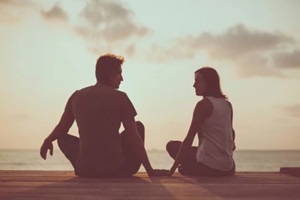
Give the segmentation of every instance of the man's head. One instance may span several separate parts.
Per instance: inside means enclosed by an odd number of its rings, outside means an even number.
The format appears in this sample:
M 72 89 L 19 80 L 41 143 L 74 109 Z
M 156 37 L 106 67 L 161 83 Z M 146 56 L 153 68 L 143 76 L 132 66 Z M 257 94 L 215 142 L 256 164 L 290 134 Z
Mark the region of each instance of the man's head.
M 121 67 L 124 61 L 124 57 L 116 56 L 112 54 L 106 54 L 99 57 L 96 64 L 96 73 L 97 82 L 100 83 L 111 86 L 117 89 L 122 81 L 123 81 L 122 73 L 122 69 Z

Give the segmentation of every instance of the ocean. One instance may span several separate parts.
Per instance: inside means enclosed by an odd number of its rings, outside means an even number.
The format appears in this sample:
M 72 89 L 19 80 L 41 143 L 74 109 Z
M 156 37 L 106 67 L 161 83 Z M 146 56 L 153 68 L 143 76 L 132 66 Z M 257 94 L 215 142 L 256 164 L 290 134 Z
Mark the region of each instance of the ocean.
M 275 172 L 279 171 L 280 167 L 300 167 L 300 150 L 290 151 L 279 151 L 275 150 L 269 151 L 264 151 L 242 150 L 238 150 L 234 152 L 234 157 L 236 164 L 236 171 L 254 171 Z M 39 154 L 39 150 L 0 150 L 0 170 L 73 170 L 71 165 L 69 162 L 60 151 L 55 151 L 53 156 L 48 155 L 47 161 L 42 159 Z M 148 155 L 149 159 L 153 168 L 160 169 L 169 169 L 173 163 L 173 161 L 168 155 L 166 151 L 160 150 L 149 150 Z M 141 172 L 145 171 L 142 166 L 140 169 Z

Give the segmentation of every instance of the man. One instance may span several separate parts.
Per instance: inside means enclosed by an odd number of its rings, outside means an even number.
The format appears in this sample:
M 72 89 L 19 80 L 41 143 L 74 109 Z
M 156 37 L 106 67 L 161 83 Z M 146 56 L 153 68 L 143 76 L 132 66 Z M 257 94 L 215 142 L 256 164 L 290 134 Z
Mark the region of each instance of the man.
M 112 54 L 107 54 L 99 57 L 96 64 L 96 74 L 97 84 L 73 92 L 66 105 L 65 110 L 58 124 L 52 132 L 44 141 L 41 147 L 40 152 L 41 157 L 45 159 L 49 149 L 51 156 L 53 153 L 53 147 L 52 142 L 57 140 L 59 148 L 70 161 L 74 168 L 76 175 L 83 177 L 101 177 L 124 176 L 130 176 L 134 174 L 138 171 L 142 163 L 149 176 L 163 175 L 166 170 L 154 170 L 151 165 L 144 147 L 144 125 L 140 122 L 135 122 L 136 111 L 130 100 L 124 92 L 117 90 L 123 80 L 121 67 L 124 61 L 123 57 L 118 57 Z M 79 133 L 79 138 L 71 135 L 67 134 L 75 119 Z M 125 130 L 119 135 L 119 129 L 122 122 Z

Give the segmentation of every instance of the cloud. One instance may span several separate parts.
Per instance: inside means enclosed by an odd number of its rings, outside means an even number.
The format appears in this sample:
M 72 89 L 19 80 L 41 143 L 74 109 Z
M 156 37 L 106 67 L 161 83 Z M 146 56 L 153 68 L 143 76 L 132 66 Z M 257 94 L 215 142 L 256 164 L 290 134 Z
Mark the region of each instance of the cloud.
M 191 49 L 190 50 L 195 52 L 203 50 L 207 51 L 210 56 L 215 59 L 230 59 L 238 57 L 249 53 L 263 51 L 276 48 L 282 45 L 294 43 L 294 39 L 279 33 L 269 33 L 261 31 L 256 30 L 252 30 L 248 28 L 241 24 L 235 26 L 230 28 L 222 34 L 216 35 L 209 33 L 203 33 L 197 36 L 188 36 L 181 38 L 176 39 L 177 45 L 189 45 Z
M 238 57 L 255 52 L 263 52 L 268 50 L 275 49 L 282 46 L 292 44 L 296 41 L 293 38 L 279 33 L 271 33 L 255 30 L 247 29 L 244 25 L 240 24 L 230 28 L 222 34 L 214 34 L 206 32 L 195 36 L 186 36 L 174 39 L 174 45 L 171 49 L 175 51 L 184 51 L 189 53 L 186 53 L 187 57 L 191 57 L 200 52 L 206 52 L 211 58 L 216 59 L 235 59 Z M 175 55 L 176 58 L 176 52 Z
M 274 63 L 277 67 L 284 68 L 295 68 L 300 69 L 300 50 L 295 50 L 291 52 L 283 52 L 279 53 L 274 56 Z
M 180 59 L 191 59 L 198 55 L 203 54 L 214 60 L 222 61 L 223 60 L 233 62 L 239 69 L 240 75 L 244 77 L 257 76 L 272 76 L 283 77 L 279 67 L 276 66 L 280 64 L 283 66 L 299 66 L 299 51 L 296 50 L 292 53 L 284 53 L 286 49 L 295 49 L 297 41 L 293 37 L 277 32 L 269 32 L 247 28 L 244 24 L 239 24 L 229 28 L 222 33 L 218 34 L 214 34 L 207 32 L 201 33 L 197 35 L 192 35 L 184 36 L 173 39 L 172 44 L 166 48 L 156 44 L 151 47 L 151 52 L 154 52 L 152 58 L 161 61 Z
M 133 20 L 135 14 L 131 10 L 119 2 L 115 1 L 101 0 L 90 0 L 79 14 L 84 23 L 75 25 L 74 30 L 78 35 L 85 39 L 88 44 L 90 49 L 98 49 L 99 47 L 103 48 L 105 45 L 109 48 L 124 46 L 124 52 L 127 52 L 132 55 L 135 51 L 135 46 L 136 45 L 132 46 L 132 41 L 129 41 L 133 38 L 140 38 L 146 36 L 150 31 L 149 29 L 137 23 Z
M 193 51 L 192 49 L 185 45 L 182 45 L 182 47 L 179 43 L 175 43 L 177 44 L 174 44 L 170 47 L 162 47 L 161 45 L 157 44 L 152 44 L 150 51 L 147 55 L 151 55 L 150 58 L 150 60 L 158 62 L 165 62 L 171 60 L 185 59 L 189 59 L 194 58 L 197 53 L 199 54 L 199 52 L 201 53 L 203 52 Z
M 98 55 L 102 53 L 110 51 L 114 49 L 118 49 L 119 53 L 125 53 L 125 55 L 132 56 L 135 54 L 137 45 L 135 43 L 137 38 L 141 38 L 149 34 L 150 30 L 134 21 L 134 12 L 125 6 L 121 2 L 114 0 L 87 0 L 84 7 L 80 10 L 76 20 L 70 22 L 68 14 L 64 8 L 55 4 L 50 10 L 46 11 L 42 10 L 40 13 L 45 20 L 53 20 L 65 22 L 65 27 L 83 39 L 87 46 L 87 49 L 92 53 Z
M 29 15 L 32 11 L 32 8 L 35 8 L 37 5 L 33 2 L 29 0 L 4 0 L 0 0 L 0 22 L 11 25 L 16 24 L 24 20 L 25 17 Z
M 29 0 L 0 0 L 0 6 L 12 6 L 17 7 L 22 6 L 20 7 L 25 6 L 29 6 L 33 5 L 33 2 Z
M 48 11 L 44 11 L 42 10 L 40 11 L 43 18 L 47 20 L 57 20 L 66 21 L 68 20 L 68 16 L 66 12 L 60 7 L 56 4 Z
M 103 0 L 90 0 L 82 11 L 81 16 L 87 24 L 84 26 L 78 28 L 81 29 L 81 33 L 84 28 L 84 34 L 80 34 L 89 39 L 97 36 L 110 42 L 113 42 L 126 39 L 135 36 L 140 37 L 144 36 L 149 33 L 149 30 L 145 27 L 136 24 L 133 20 L 134 13 L 130 10 L 125 7 L 121 4 L 113 1 Z
M 89 2 L 88 0 L 86 7 L 82 10 L 81 14 L 84 19 L 93 26 L 97 26 L 104 22 L 109 24 L 118 21 L 122 22 L 124 19 L 128 19 L 133 13 L 122 5 L 112 1 L 104 0 L 90 0 Z
M 136 49 L 134 48 L 136 48 L 135 45 L 136 44 L 132 44 L 128 46 L 125 52 L 126 52 L 127 55 L 132 56 L 135 54 Z
M 257 54 L 252 54 L 246 55 L 241 57 L 235 61 L 237 65 L 239 75 L 243 78 L 253 77 L 258 76 L 269 76 L 281 78 L 285 77 L 285 75 L 279 70 L 275 68 L 270 66 L 270 63 L 269 58 L 260 54 L 256 53 Z
M 296 118 L 300 118 L 300 104 L 296 104 L 292 105 L 284 107 L 284 110 L 291 116 Z

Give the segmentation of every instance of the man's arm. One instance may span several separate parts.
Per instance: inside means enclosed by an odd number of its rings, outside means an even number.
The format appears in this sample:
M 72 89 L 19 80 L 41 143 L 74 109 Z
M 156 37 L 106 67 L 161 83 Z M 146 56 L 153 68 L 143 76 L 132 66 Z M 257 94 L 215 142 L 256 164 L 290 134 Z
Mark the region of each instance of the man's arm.
M 144 143 L 141 138 L 139 134 L 137 129 L 136 124 L 134 117 L 123 120 L 123 125 L 127 134 L 128 138 L 128 141 L 133 151 L 139 159 L 144 167 L 146 171 L 149 176 L 167 176 L 168 174 L 168 170 L 163 170 L 153 169 L 149 161 L 144 145 Z
M 128 135 L 128 141 L 133 151 L 139 159 L 143 165 L 148 175 L 152 175 L 153 171 L 153 169 L 150 163 L 145 149 L 144 144 L 138 133 L 137 126 L 136 128 L 136 123 L 134 117 L 127 119 L 122 122 L 126 132 Z
M 50 155 L 53 155 L 53 147 L 52 142 L 57 139 L 62 135 L 67 134 L 74 121 L 74 117 L 72 113 L 66 110 L 65 110 L 58 124 L 51 133 L 44 141 L 40 149 L 40 154 L 43 159 L 46 159 L 47 152 L 48 150 L 50 151 Z

